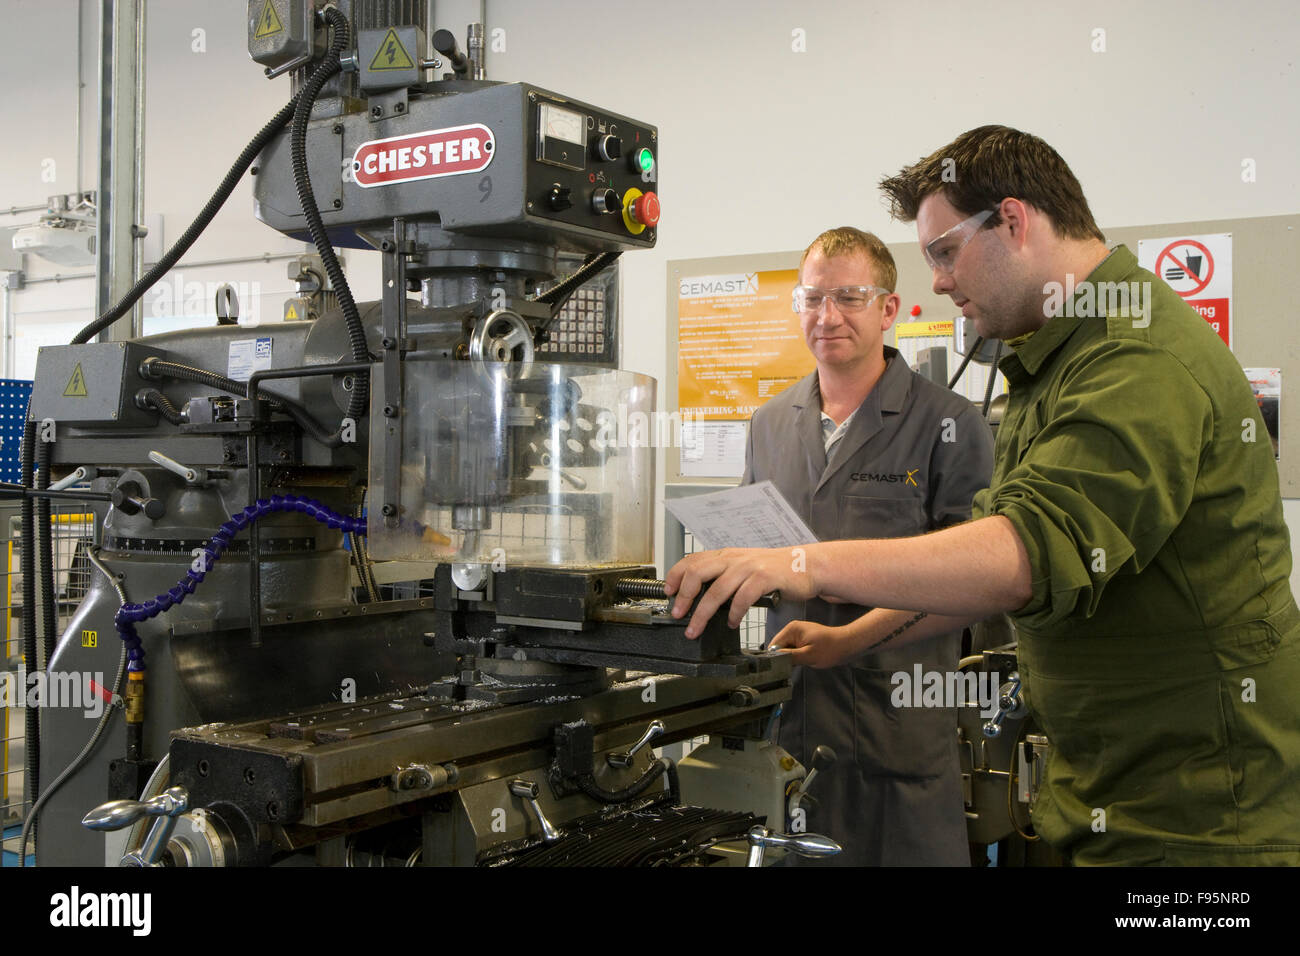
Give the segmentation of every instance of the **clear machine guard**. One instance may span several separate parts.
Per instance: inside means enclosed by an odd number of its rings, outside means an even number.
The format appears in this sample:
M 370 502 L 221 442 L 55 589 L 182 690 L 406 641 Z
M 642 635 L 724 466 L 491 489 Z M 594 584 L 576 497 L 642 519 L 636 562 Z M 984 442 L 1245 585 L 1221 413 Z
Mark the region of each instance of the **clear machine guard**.
M 373 559 L 485 564 L 495 567 L 530 565 L 585 567 L 653 563 L 653 513 L 655 380 L 642 374 L 576 365 L 486 363 L 440 359 L 408 361 L 402 364 L 399 414 L 385 415 L 384 385 L 379 374 L 372 383 L 368 529 L 369 548 Z

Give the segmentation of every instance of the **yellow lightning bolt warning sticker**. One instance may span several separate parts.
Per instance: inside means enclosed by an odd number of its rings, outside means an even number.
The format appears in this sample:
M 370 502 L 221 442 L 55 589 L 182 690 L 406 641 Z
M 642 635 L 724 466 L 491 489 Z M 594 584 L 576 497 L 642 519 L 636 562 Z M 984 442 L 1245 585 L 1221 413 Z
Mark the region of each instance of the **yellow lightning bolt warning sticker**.
M 88 397 L 84 375 L 80 363 L 77 364 L 63 393 L 64 397 Z
M 394 70 L 406 70 L 413 69 L 415 65 L 398 38 L 394 30 L 390 28 L 369 66 L 369 71 Z
M 271 1 L 266 0 L 257 20 L 258 25 L 254 35 L 254 39 L 262 39 L 280 32 L 284 29 L 283 25 Z

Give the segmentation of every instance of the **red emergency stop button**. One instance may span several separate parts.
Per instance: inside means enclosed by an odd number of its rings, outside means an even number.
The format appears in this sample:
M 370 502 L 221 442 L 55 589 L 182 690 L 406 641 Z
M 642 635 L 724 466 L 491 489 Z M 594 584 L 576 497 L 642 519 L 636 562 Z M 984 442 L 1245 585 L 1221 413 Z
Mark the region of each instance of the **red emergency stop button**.
M 655 192 L 645 192 L 632 203 L 632 216 L 637 222 L 650 227 L 657 225 L 661 214 L 660 202 Z
M 629 188 L 622 196 L 622 217 L 625 228 L 631 235 L 640 235 L 649 227 L 655 226 L 660 218 L 660 201 L 654 192 L 644 192 L 635 188 Z

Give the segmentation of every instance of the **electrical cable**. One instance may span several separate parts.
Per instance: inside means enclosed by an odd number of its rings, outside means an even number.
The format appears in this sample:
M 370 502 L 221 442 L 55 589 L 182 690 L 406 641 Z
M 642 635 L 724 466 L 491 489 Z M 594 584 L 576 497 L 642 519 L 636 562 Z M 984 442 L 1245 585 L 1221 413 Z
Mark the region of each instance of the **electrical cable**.
M 354 538 L 359 546 L 362 564 L 368 581 L 369 592 L 373 595 L 372 600 L 380 600 L 380 594 L 379 587 L 374 572 L 374 563 L 370 556 L 366 537 L 361 536 Z
M 349 551 L 352 568 L 356 573 L 365 603 L 373 603 L 376 599 L 370 588 L 368 580 L 362 567 L 360 556 L 357 547 L 358 538 L 353 533 L 346 533 L 345 542 Z
M 1003 342 L 998 339 L 996 346 L 986 387 L 982 410 L 983 417 L 987 420 L 989 416 L 989 412 L 992 399 L 992 394 L 998 371 L 998 362 L 1002 352 Z
M 374 596 L 371 600 L 378 600 L 380 593 L 378 584 L 374 574 L 374 565 L 369 553 L 368 544 L 368 537 L 364 535 L 358 535 L 353 537 L 358 547 L 363 567 L 369 583 L 369 590 Z M 365 518 L 365 503 L 367 495 L 367 489 L 363 487 L 356 517 Z
M 46 670 L 54 655 L 56 643 L 57 615 L 56 598 L 54 592 L 54 573 L 52 535 L 52 517 L 51 502 L 48 497 L 40 496 L 36 499 L 35 523 L 40 593 L 39 598 L 42 615 L 42 640 Z M 52 464 L 53 442 L 41 441 L 39 445 L 38 457 L 39 467 L 35 476 L 38 491 L 48 491 Z
M 28 675 L 39 669 L 37 646 L 36 605 L 35 500 L 24 495 L 21 507 L 21 524 L 22 534 L 20 558 L 20 567 L 22 578 L 22 646 L 24 683 Z M 40 746 L 38 708 L 26 708 L 24 713 L 25 773 L 28 791 L 35 797 L 39 792 Z M 21 482 L 26 489 L 34 486 L 35 445 L 38 423 L 31 419 L 30 411 L 25 425 L 20 454 Z
M 83 344 L 124 316 L 147 291 L 180 260 L 214 218 L 254 160 L 287 123 L 293 122 L 291 143 L 294 177 L 312 238 L 325 265 L 345 317 L 354 361 L 369 361 L 363 325 L 348 285 L 330 245 L 311 190 L 305 155 L 306 128 L 314 101 L 326 81 L 340 69 L 339 54 L 349 39 L 347 18 L 335 8 L 329 7 L 322 14 L 334 29 L 335 35 L 328 54 L 298 94 L 286 104 L 243 150 L 203 209 L 182 235 L 153 268 L 148 271 L 117 304 L 79 332 L 72 340 L 72 344 Z M 286 406 L 285 410 L 313 438 L 334 448 L 341 443 L 342 424 L 335 433 L 327 433 L 303 412 L 296 414 Z M 351 396 L 346 417 L 358 421 L 367 409 L 368 383 L 358 379 Z
M 373 603 L 379 599 L 379 592 L 365 543 L 365 537 L 350 532 L 345 535 L 352 558 L 352 562 L 357 574 L 363 594 L 367 603 Z M 365 489 L 363 489 L 353 517 L 360 519 L 364 518 L 365 506 Z
M 982 336 L 977 336 L 969 349 L 965 354 L 958 368 L 948 383 L 948 389 L 953 389 L 957 382 L 976 353 L 985 342 Z
M 184 416 L 160 390 L 151 388 L 140 390 L 136 396 L 137 404 L 141 405 L 146 408 L 156 410 L 168 421 L 174 425 L 184 424 L 186 420 Z
M 121 695 L 121 683 L 126 669 L 127 653 L 124 645 L 120 652 L 117 670 L 111 689 L 110 700 L 86 745 L 67 767 L 36 801 L 25 822 L 19 844 L 19 867 L 25 866 L 28 842 L 35 830 L 38 814 L 46 802 L 81 766 L 101 741 L 113 715 L 124 707 Z M 126 595 L 115 575 L 101 562 L 96 553 L 96 548 L 86 550 L 87 557 L 94 566 L 103 573 L 117 594 L 122 605 L 126 603 Z
M 619 790 L 614 791 L 606 790 L 595 783 L 594 775 L 587 772 L 576 777 L 575 783 L 583 793 L 595 800 L 608 804 L 621 803 L 634 798 L 645 792 L 655 780 L 667 773 L 670 790 L 677 796 L 679 792 L 675 762 L 665 757 L 656 761 L 633 783 Z
M 140 364 L 140 372 L 143 377 L 153 379 L 167 378 L 198 383 L 245 398 L 249 397 L 247 384 L 209 370 L 153 357 L 148 357 Z M 259 389 L 256 398 L 265 402 L 270 410 L 288 415 L 304 432 L 317 441 L 330 447 L 337 447 L 342 444 L 341 432 L 331 434 L 318 424 L 305 409 L 287 399 Z M 142 392 L 141 399 L 146 400 Z
M 552 318 L 558 315 L 567 301 L 577 289 L 619 258 L 622 252 L 615 251 L 594 254 L 587 257 L 582 265 L 572 273 L 560 280 L 544 292 L 531 297 L 528 300 L 550 305 Z
M 166 378 L 183 381 L 192 381 L 242 397 L 248 398 L 247 384 L 220 374 L 198 367 L 152 357 L 148 357 L 141 362 L 139 371 L 143 378 L 159 380 Z M 274 410 L 280 410 L 281 404 L 278 399 L 259 393 L 259 398 L 264 398 Z
M 298 98 L 294 97 L 260 130 L 239 155 L 216 190 L 187 229 L 153 267 L 137 281 L 120 301 L 83 329 L 71 340 L 73 344 L 84 344 L 127 314 L 144 294 L 180 260 L 219 212 L 248 168 L 271 140 L 292 118 Z
M 367 363 L 370 359 L 364 328 L 348 284 L 329 240 L 312 190 L 306 154 L 306 134 L 314 101 L 327 80 L 341 69 L 339 56 L 349 39 L 348 19 L 336 8 L 328 6 L 321 14 L 334 29 L 334 36 L 326 56 L 309 77 L 299 93 L 291 127 L 291 159 L 295 184 L 311 237 L 331 282 L 345 319 L 353 361 Z M 359 421 L 366 411 L 368 403 L 368 382 L 357 376 L 343 420 Z M 342 443 L 343 421 L 337 430 L 323 439 L 313 435 L 319 441 L 334 448 Z

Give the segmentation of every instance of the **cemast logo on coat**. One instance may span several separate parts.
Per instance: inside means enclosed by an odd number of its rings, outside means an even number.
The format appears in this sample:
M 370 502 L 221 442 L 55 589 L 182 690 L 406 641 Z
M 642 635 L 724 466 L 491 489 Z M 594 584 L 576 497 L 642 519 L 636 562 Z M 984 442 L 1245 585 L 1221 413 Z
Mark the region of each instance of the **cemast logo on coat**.
M 855 472 L 850 474 L 850 480 L 865 482 L 892 483 L 901 483 L 920 488 L 915 476 L 919 473 L 919 467 L 914 469 L 908 469 L 903 473 L 889 473 Z

